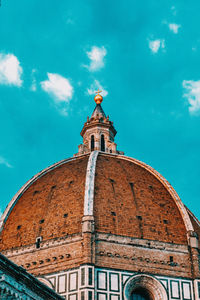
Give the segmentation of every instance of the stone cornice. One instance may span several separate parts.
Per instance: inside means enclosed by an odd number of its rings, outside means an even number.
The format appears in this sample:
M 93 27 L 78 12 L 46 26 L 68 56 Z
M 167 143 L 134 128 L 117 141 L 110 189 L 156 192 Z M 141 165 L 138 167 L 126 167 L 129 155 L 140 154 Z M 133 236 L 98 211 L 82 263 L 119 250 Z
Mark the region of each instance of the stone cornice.
M 105 123 L 106 122 L 101 122 L 100 120 L 96 120 L 91 122 L 86 122 L 83 127 L 81 133 L 80 133 L 82 137 L 83 137 L 83 136 L 86 131 L 87 130 L 98 126 L 103 128 L 103 127 L 111 130 L 113 134 L 113 136 L 115 136 L 117 132 L 114 127 L 112 123 L 112 122 L 109 121 Z
M 101 233 L 96 233 L 96 241 L 102 241 L 110 243 L 120 244 L 125 246 L 142 247 L 149 249 L 162 250 L 171 252 L 175 252 L 188 254 L 188 247 L 185 245 L 168 243 L 151 240 L 134 238 L 130 237 Z
M 60 238 L 48 240 L 46 241 L 42 241 L 39 249 L 36 249 L 36 248 L 35 244 L 14 248 L 7 250 L 1 252 L 5 255 L 7 256 L 5 257 L 10 257 L 17 256 L 23 254 L 37 252 L 42 250 L 43 249 L 48 249 L 61 245 L 65 245 L 75 243 L 83 240 L 81 233 L 76 235 L 68 236 Z

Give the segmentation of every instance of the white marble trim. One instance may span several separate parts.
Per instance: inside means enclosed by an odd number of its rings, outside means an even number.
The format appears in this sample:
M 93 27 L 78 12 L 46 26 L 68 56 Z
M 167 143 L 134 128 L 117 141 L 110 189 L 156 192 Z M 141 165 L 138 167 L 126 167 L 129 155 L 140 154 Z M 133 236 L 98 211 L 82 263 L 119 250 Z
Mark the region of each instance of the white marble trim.
M 94 193 L 94 188 L 95 174 L 97 157 L 99 152 L 98 151 L 95 151 L 91 152 L 88 162 L 86 174 L 85 190 L 84 203 L 84 216 L 91 216 L 93 215 L 93 211 Z

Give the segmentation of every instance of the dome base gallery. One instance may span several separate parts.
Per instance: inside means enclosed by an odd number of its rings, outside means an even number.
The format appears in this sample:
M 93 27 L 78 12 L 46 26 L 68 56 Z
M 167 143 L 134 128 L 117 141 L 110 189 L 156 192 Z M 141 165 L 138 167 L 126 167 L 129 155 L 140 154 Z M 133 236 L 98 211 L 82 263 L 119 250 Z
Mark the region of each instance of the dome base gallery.
M 125 156 L 123 152 L 117 150 L 117 146 L 114 141 L 116 131 L 113 124 L 105 114 L 98 102 L 90 119 L 88 118 L 81 132 L 83 139 L 83 144 L 79 145 L 79 152 L 72 158 L 63 160 L 53 165 L 36 175 L 21 188 L 11 201 L 1 219 L 0 251 L 9 259 L 26 270 L 67 300 L 119 300 L 140 299 L 161 300 L 170 299 L 191 300 L 200 299 L 199 245 L 200 223 L 194 216 L 183 204 L 174 189 L 159 173 L 149 166 L 135 159 Z

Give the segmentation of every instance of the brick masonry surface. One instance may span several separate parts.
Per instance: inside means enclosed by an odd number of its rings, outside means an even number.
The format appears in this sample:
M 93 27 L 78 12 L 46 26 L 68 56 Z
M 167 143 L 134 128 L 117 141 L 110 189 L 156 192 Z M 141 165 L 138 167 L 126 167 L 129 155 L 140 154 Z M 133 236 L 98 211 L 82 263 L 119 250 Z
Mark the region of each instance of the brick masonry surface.
M 133 163 L 117 158 L 100 155 L 97 160 L 95 183 L 94 210 L 95 224 L 96 231 L 140 238 L 156 240 L 180 244 L 187 244 L 185 225 L 178 209 L 173 199 L 167 190 L 158 179 L 145 169 Z
M 78 158 L 74 161 L 70 161 L 52 170 L 37 180 L 25 191 L 12 210 L 7 220 L 0 237 L 0 251 L 11 248 L 23 246 L 35 243 L 37 237 L 42 236 L 43 240 L 47 240 L 81 232 L 81 219 L 83 214 L 84 200 L 85 179 L 88 157 L 87 155 L 82 158 Z

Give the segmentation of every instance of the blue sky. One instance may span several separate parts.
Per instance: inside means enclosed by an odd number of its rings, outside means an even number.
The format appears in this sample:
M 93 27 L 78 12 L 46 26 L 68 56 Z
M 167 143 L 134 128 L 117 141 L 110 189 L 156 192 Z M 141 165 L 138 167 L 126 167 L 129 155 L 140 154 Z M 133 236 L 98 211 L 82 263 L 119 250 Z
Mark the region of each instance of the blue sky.
M 81 142 L 80 132 L 83 124 L 94 109 L 93 92 L 100 87 L 104 94 L 103 108 L 113 121 L 118 133 L 116 137 L 118 149 L 124 151 L 126 155 L 136 158 L 149 164 L 163 175 L 173 186 L 183 201 L 199 219 L 200 217 L 199 205 L 200 195 L 199 183 L 200 173 L 200 47 L 199 18 L 200 2 L 196 0 L 189 2 L 184 0 L 152 1 L 131 1 L 105 0 L 98 1 L 32 0 L 1 0 L 0 15 L 0 174 L 1 181 L 0 208 L 2 213 L 7 204 L 24 183 L 41 170 L 59 160 L 73 156 Z

